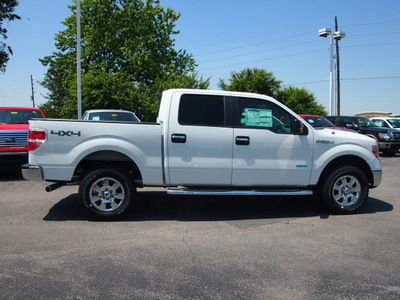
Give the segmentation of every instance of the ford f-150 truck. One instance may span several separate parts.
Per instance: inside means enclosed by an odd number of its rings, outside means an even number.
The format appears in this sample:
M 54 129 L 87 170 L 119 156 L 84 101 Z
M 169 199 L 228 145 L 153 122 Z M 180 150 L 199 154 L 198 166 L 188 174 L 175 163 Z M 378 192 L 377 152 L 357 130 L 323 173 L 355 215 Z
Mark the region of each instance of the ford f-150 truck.
M 268 96 L 246 93 L 221 91 L 173 89 L 163 92 L 156 123 L 121 122 L 43 119 L 30 121 L 29 142 L 29 163 L 21 168 L 25 179 L 54 182 L 46 188 L 50 191 L 64 184 L 79 184 L 78 196 L 86 209 L 102 219 L 115 219 L 126 213 L 134 201 L 136 188 L 151 186 L 168 187 L 167 193 L 178 195 L 311 195 L 316 193 L 333 213 L 349 213 L 357 210 L 367 200 L 369 189 L 380 185 L 382 172 L 376 140 L 359 134 L 331 129 L 315 129 L 282 104 Z
M 28 159 L 28 132 L 29 126 L 28 121 L 32 118 L 45 118 L 43 113 L 39 108 L 17 107 L 0 107 L 0 164 L 16 164 L 21 165 L 27 163 Z

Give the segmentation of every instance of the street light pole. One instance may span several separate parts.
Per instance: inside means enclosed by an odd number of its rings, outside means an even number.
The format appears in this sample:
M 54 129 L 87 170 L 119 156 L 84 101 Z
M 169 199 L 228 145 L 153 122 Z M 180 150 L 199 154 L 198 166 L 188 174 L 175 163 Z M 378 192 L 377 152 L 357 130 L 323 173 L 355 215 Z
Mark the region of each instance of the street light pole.
M 333 93 L 334 91 L 333 72 L 333 58 L 334 60 L 333 53 L 333 36 L 331 32 L 330 37 L 330 99 L 330 109 L 329 114 L 332 115 L 336 115 L 334 101 Z
M 340 68 L 339 49 L 339 39 L 336 39 L 336 78 L 337 76 L 336 89 L 337 107 L 337 115 L 341 116 L 340 115 Z M 338 32 L 338 25 L 337 18 L 335 15 L 335 32 Z
M 319 36 L 324 37 L 330 37 L 330 93 L 329 110 L 329 114 L 331 115 L 335 115 L 341 113 L 339 112 L 338 99 L 333 98 L 334 88 L 333 71 L 334 59 L 336 59 L 336 63 L 337 67 L 336 71 L 338 71 L 338 53 L 334 57 L 333 50 L 333 40 L 335 39 L 336 41 L 341 39 L 345 37 L 345 33 L 337 30 L 334 32 L 329 28 L 324 28 L 319 30 Z M 339 78 L 337 78 L 338 83 L 337 83 L 339 87 Z M 338 91 L 336 96 L 339 97 L 339 91 Z

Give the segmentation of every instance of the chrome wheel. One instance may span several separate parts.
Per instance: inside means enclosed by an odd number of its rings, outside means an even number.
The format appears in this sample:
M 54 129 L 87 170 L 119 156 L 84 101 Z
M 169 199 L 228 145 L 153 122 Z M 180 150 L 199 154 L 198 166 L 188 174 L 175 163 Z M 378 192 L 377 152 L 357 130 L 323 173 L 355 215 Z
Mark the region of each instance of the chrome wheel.
M 356 211 L 364 204 L 368 197 L 369 185 L 366 174 L 360 169 L 354 166 L 344 166 L 333 170 L 331 172 L 321 183 L 319 187 L 319 192 L 324 202 L 329 210 L 334 213 L 345 214 L 352 213 Z
M 123 203 L 125 199 L 125 190 L 123 186 L 117 179 L 109 177 L 104 177 L 95 181 L 91 186 L 89 192 L 89 197 L 90 205 L 95 208 L 103 212 L 112 212 L 118 209 Z
M 345 207 L 354 205 L 358 201 L 360 197 L 361 191 L 361 185 L 357 178 L 348 174 L 337 179 L 333 186 L 333 190 L 332 193 L 334 201 L 339 205 Z

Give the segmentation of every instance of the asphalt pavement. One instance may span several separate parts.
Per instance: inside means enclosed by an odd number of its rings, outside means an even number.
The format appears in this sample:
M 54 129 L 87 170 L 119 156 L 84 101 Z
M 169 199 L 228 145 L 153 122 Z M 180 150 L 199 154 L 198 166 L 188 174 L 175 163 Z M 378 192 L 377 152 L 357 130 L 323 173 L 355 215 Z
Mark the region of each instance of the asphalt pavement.
M 0 167 L 0 299 L 253 299 L 400 299 L 400 201 L 399 197 L 400 179 L 400 154 L 395 157 L 382 157 L 383 179 L 379 187 L 371 190 L 369 199 L 360 211 L 353 215 L 331 215 L 313 197 L 228 197 L 168 196 L 163 189 L 140 189 L 134 210 L 123 220 L 112 222 L 100 222 L 93 219 L 85 212 L 78 202 L 76 186 L 66 186 L 50 193 L 45 192 L 46 183 L 23 181 L 19 170 Z

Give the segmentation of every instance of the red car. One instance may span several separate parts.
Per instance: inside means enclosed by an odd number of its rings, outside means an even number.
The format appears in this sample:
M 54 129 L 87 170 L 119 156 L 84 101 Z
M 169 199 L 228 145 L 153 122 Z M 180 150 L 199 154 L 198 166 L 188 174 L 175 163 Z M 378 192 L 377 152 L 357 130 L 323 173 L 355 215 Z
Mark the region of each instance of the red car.
M 23 164 L 27 162 L 28 158 L 28 147 L 27 143 L 28 138 L 29 120 L 35 118 L 45 118 L 43 113 L 39 108 L 16 107 L 0 107 L 0 164 Z
M 331 128 L 337 130 L 349 131 L 352 132 L 356 133 L 358 132 L 350 129 L 339 127 L 336 126 L 327 119 L 325 117 L 314 115 L 298 115 L 302 118 L 313 127 L 316 128 Z

